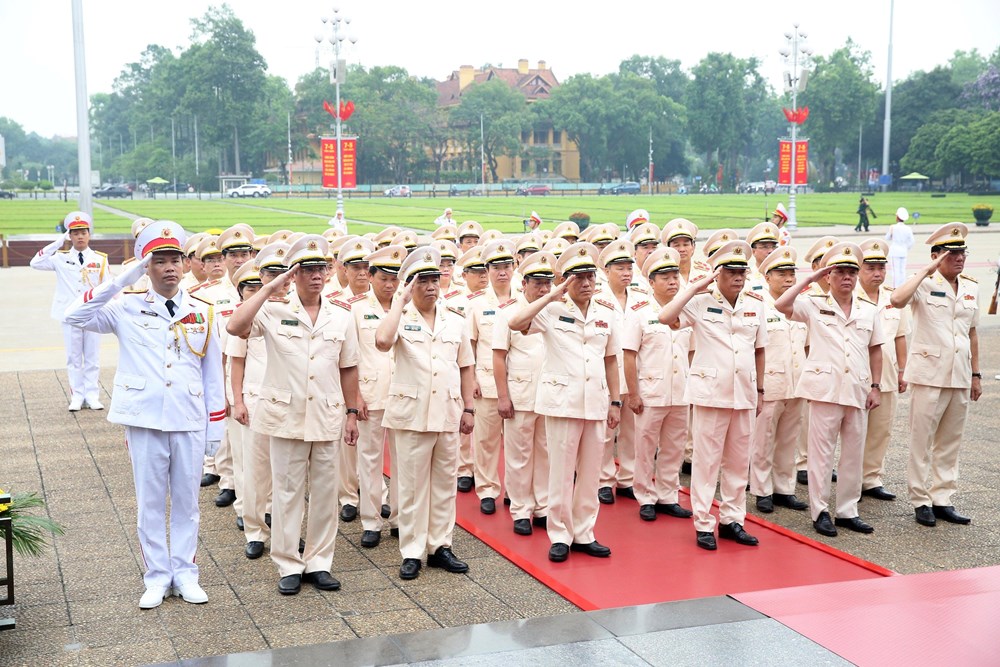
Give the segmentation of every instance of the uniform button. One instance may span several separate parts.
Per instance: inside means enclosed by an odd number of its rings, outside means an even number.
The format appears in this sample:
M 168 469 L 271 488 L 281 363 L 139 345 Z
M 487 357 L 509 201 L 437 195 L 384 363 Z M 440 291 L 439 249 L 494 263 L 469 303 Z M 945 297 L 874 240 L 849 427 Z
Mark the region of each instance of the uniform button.
M 432 390 L 432 394 L 436 394 L 436 390 Z
M 431 375 L 436 376 L 438 375 L 438 372 L 435 372 Z
M 167 363 L 166 366 L 166 368 L 171 368 L 172 366 L 172 364 L 171 363 Z
M 310 375 L 309 378 L 311 380 L 315 379 L 315 376 L 314 375 Z
M 165 383 L 167 387 L 170 387 L 172 383 L 169 381 L 168 381 Z
M 849 373 L 849 368 L 845 368 L 845 372 L 844 370 L 845 373 Z
M 845 354 L 846 357 L 849 357 L 850 355 L 849 351 L 848 353 L 847 351 Z
M 310 360 L 313 360 L 315 355 L 311 355 L 310 358 Z
M 678 359 L 678 355 L 675 354 L 673 357 L 674 359 Z
M 309 401 L 312 401 L 313 399 L 312 395 L 311 397 L 310 395 L 308 398 Z

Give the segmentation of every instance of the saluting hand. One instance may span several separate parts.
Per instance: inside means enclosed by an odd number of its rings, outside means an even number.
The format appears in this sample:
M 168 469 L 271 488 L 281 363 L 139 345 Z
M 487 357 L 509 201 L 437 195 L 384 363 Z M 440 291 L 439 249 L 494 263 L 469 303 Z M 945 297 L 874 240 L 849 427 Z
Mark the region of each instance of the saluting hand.
M 283 294 L 288 292 L 295 276 L 299 270 L 300 265 L 295 265 L 294 267 L 282 274 L 277 278 L 269 283 L 264 289 L 270 288 L 271 295 L 279 290 L 284 290 Z
M 571 274 L 559 285 L 551 289 L 549 293 L 549 301 L 559 299 L 567 293 L 569 285 L 576 280 L 576 274 Z
M 835 267 L 834 265 L 829 265 L 812 273 L 809 279 L 810 283 L 813 283 L 817 281 L 821 278 L 831 273 Z
M 415 281 L 411 281 L 405 285 L 402 291 L 399 295 L 401 302 L 404 307 L 411 302 L 412 298 L 412 292 Z

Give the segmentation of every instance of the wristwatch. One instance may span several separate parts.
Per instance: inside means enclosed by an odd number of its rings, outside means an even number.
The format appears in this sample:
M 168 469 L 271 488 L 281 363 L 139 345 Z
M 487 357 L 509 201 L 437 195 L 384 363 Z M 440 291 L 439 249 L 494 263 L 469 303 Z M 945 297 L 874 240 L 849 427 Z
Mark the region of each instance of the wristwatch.
M 881 388 L 879 383 L 872 383 L 871 386 L 872 389 L 880 389 Z
M 471 408 L 466 408 L 462 410 L 464 411 L 462 412 L 467 413 L 471 415 L 475 415 L 475 410 Z
M 623 407 L 623 402 L 619 400 L 613 400 L 609 403 L 614 407 L 619 407 L 619 408 Z
M 349 414 L 359 415 L 359 410 L 356 408 L 347 408 L 346 410 L 346 414 L 351 415 Z
M 982 379 L 982 373 L 980 372 L 973 372 L 972 375 L 973 379 L 974 378 Z

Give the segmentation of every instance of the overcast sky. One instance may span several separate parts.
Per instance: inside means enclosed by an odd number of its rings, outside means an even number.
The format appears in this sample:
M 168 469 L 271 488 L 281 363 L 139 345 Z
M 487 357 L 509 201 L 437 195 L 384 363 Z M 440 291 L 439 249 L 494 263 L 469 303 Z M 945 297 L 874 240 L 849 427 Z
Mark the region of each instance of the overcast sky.
M 462 64 L 516 66 L 518 59 L 545 60 L 560 80 L 584 71 L 599 75 L 615 71 L 620 61 L 636 53 L 678 59 L 688 69 L 710 51 L 728 51 L 742 57 L 756 56 L 764 62 L 763 72 L 776 89 L 781 86 L 783 34 L 799 23 L 815 53 L 826 55 L 850 38 L 871 52 L 877 79 L 885 81 L 889 28 L 889 0 L 840 0 L 836 2 L 756 0 L 600 2 L 575 1 L 470 2 L 466 0 L 346 0 L 338 4 L 351 19 L 358 43 L 348 49 L 348 60 L 365 66 L 399 64 L 415 75 L 442 79 Z M 43 136 L 75 136 L 73 45 L 70 0 L 0 0 L 0 114 Z M 190 18 L 202 15 L 212 3 L 206 0 L 139 1 L 83 0 L 88 93 L 107 92 L 125 64 L 136 60 L 149 43 L 182 48 L 190 42 Z M 1000 0 L 900 0 L 895 6 L 893 80 L 944 64 L 957 48 L 991 54 L 1000 42 Z M 320 17 L 338 3 L 313 0 L 234 0 L 229 4 L 257 38 L 257 47 L 271 71 L 292 83 L 315 66 L 315 34 L 321 26 Z

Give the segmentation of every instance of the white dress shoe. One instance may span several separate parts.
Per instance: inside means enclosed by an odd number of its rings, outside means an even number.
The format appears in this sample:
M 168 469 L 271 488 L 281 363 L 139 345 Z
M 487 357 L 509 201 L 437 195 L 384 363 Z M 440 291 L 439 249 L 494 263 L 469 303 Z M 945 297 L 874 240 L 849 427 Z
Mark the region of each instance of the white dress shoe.
M 186 602 L 193 604 L 203 604 L 208 602 L 208 596 L 198 583 L 187 583 L 181 585 L 175 586 L 172 590 L 173 595 L 180 597 Z
M 85 401 L 89 409 L 97 411 L 104 410 L 104 406 L 98 399 L 94 398 L 95 399 L 88 399 Z
M 160 606 L 170 590 L 166 587 L 156 586 L 151 588 L 147 588 L 140 600 L 139 605 L 140 609 L 151 609 Z
M 69 404 L 68 409 L 70 412 L 74 412 L 82 410 L 83 401 L 82 397 L 78 397 L 74 396 Z

